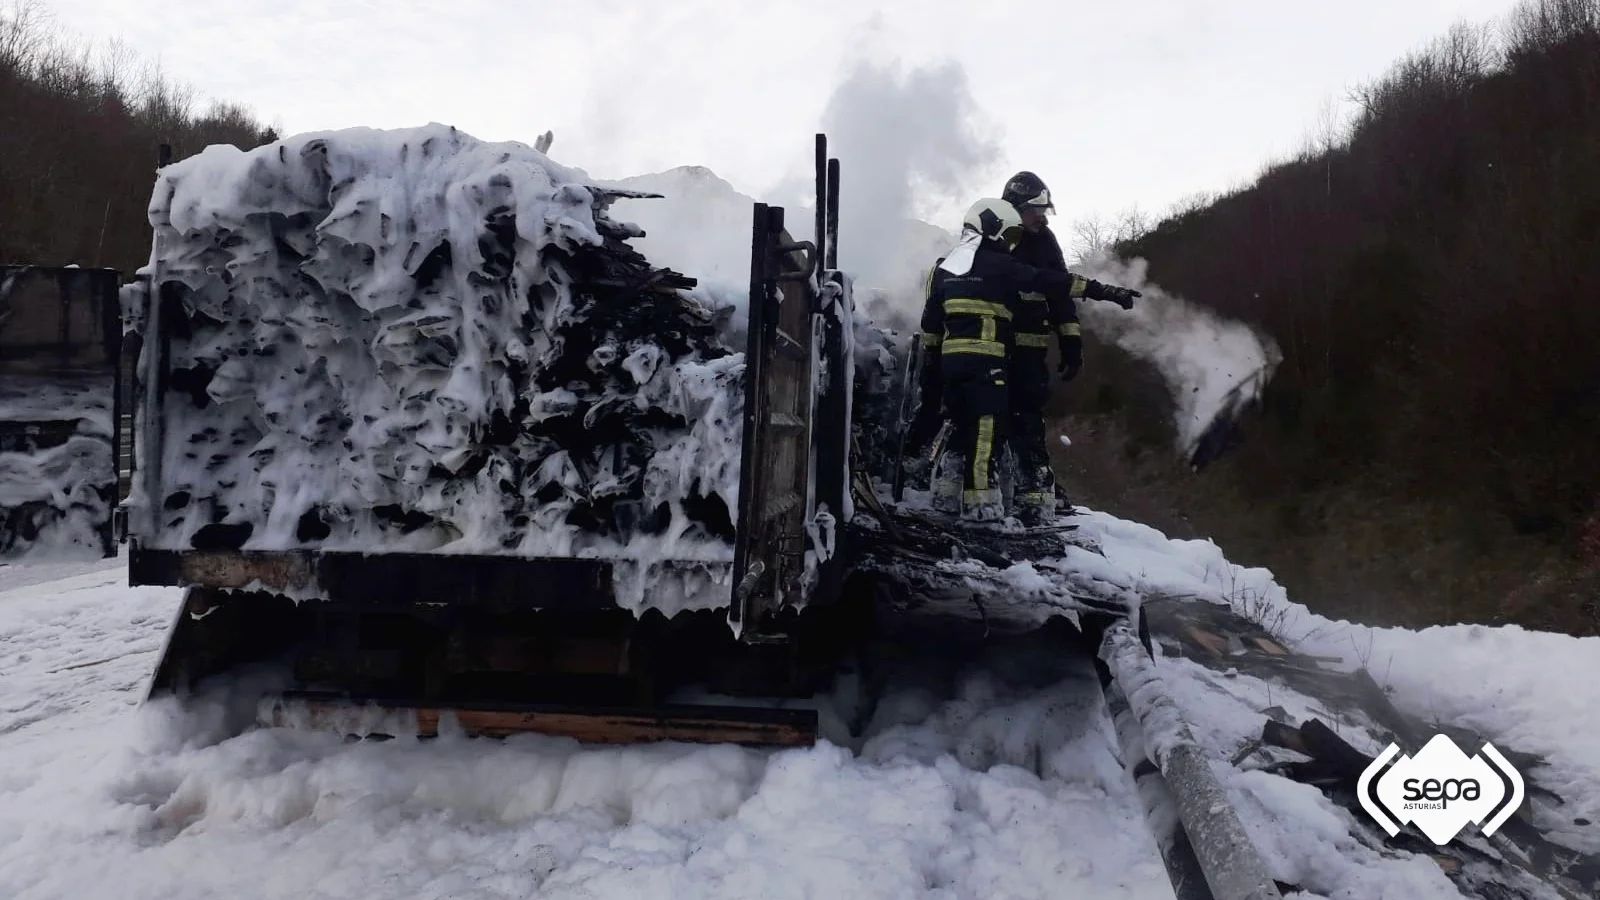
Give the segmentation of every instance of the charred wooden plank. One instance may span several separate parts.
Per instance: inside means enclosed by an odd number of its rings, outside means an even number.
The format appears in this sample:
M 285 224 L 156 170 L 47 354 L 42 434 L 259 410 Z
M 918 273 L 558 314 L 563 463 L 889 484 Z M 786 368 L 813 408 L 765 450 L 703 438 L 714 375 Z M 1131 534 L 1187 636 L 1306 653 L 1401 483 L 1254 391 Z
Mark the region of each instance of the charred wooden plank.
M 1263 725 L 1263 729 L 1260 741 L 1264 744 L 1285 748 L 1309 756 L 1313 755 L 1302 735 L 1301 731 L 1293 726 L 1269 718 Z
M 1353 747 L 1321 720 L 1312 718 L 1304 722 L 1300 729 L 1301 738 L 1310 751 L 1310 755 L 1334 768 L 1341 777 L 1347 779 L 1352 787 L 1361 773 L 1371 762 L 1370 757 Z
M 1196 625 L 1190 625 L 1185 630 L 1187 635 L 1193 643 L 1205 649 L 1213 656 L 1227 656 L 1228 643 L 1226 638 L 1206 630 Z
M 1259 649 L 1274 656 L 1282 657 L 1288 655 L 1288 651 L 1280 644 L 1270 638 L 1257 635 L 1249 637 L 1249 641 Z
M 500 737 L 527 732 L 570 737 L 586 743 L 619 744 L 666 741 L 796 747 L 812 745 L 816 739 L 817 715 L 814 710 L 706 706 L 673 706 L 634 708 L 591 708 L 547 705 L 518 707 L 420 706 L 396 702 L 319 699 L 291 694 L 267 716 L 266 724 L 278 726 L 309 726 L 369 735 L 388 734 L 383 726 L 372 724 L 372 712 L 402 715 L 418 737 L 436 737 L 446 716 L 453 716 L 463 732 L 473 736 Z

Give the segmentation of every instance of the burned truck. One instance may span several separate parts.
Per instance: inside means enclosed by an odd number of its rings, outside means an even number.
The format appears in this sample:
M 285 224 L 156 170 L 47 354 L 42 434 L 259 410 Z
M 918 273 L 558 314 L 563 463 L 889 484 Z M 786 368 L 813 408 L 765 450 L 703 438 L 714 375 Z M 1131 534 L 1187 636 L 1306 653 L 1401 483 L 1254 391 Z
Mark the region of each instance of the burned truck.
M 402 707 L 424 724 L 451 710 L 469 731 L 558 730 L 604 741 L 677 736 L 779 743 L 810 740 L 814 714 L 677 706 L 668 701 L 687 682 L 720 694 L 803 694 L 834 655 L 843 580 L 838 531 L 847 520 L 851 301 L 849 279 L 825 266 L 829 210 L 837 211 L 837 172 L 819 139 L 816 241 L 793 241 L 780 208 L 754 207 L 747 296 L 698 291 L 693 277 L 652 265 L 627 243 L 643 233 L 612 212 L 618 201 L 650 203 L 653 195 L 605 187 L 521 144 L 487 144 L 440 125 L 400 132 L 356 130 L 304 136 L 247 152 L 220 146 L 160 170 L 151 204 L 151 263 L 118 296 L 115 272 L 7 269 L 0 346 L 5 499 L 0 551 L 9 560 L 110 554 L 120 471 L 126 496 L 118 510 L 131 582 L 187 589 L 150 691 L 188 693 L 211 676 L 258 664 L 277 672 L 276 693 L 299 708 Z M 137 349 L 124 394 L 119 360 L 122 332 Z M 118 458 L 124 402 L 132 425 L 128 458 Z
M 190 692 L 225 672 L 268 671 L 280 715 L 333 716 L 351 708 L 400 711 L 426 732 L 449 713 L 469 732 L 553 731 L 601 741 L 669 738 L 779 743 L 811 741 L 817 716 L 770 700 L 811 695 L 892 615 L 915 609 L 953 616 L 980 632 L 1007 626 L 998 599 L 1017 595 L 1012 559 L 1060 556 L 1069 525 L 1015 534 L 963 534 L 960 525 L 886 507 L 855 440 L 884 430 L 866 417 L 894 403 L 855 402 L 858 332 L 850 279 L 837 268 L 839 167 L 818 135 L 812 241 L 793 240 L 782 208 L 753 204 L 748 290 L 703 290 L 691 276 L 653 265 L 628 243 L 643 234 L 616 209 L 653 196 L 603 185 L 525 145 L 484 143 L 442 125 L 404 131 L 351 130 L 301 136 L 249 151 L 220 146 L 160 169 L 149 209 L 154 241 L 149 265 L 122 291 L 120 328 L 108 286 L 99 287 L 99 356 L 77 360 L 106 376 L 109 418 L 79 417 L 71 433 L 105 439 L 92 492 L 73 508 L 107 537 L 118 476 L 117 336 L 138 350 L 130 368 L 132 433 L 120 514 L 131 584 L 182 586 L 186 594 L 151 682 L 152 695 Z M 1044 603 L 1017 603 L 1023 627 L 1102 606 L 1125 614 L 1130 601 L 1061 588 Z M 48 273 L 65 286 L 83 275 Z

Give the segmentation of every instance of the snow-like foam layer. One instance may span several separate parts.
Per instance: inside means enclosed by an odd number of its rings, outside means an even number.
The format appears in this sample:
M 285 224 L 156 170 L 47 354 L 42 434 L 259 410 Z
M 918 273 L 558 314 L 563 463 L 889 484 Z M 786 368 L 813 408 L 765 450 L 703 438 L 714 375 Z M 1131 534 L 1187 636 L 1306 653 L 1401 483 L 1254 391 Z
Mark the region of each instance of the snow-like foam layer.
M 601 748 L 536 737 L 344 743 L 338 736 L 271 728 L 234 736 L 224 707 L 206 705 L 183 717 L 160 705 L 136 709 L 181 591 L 125 587 L 121 571 L 108 569 L 14 589 L 0 571 L 0 896 L 24 898 L 260 896 L 473 897 L 1032 896 L 1154 897 L 1171 895 L 1099 703 L 1089 661 L 1060 656 L 1054 642 L 995 644 L 975 660 L 934 649 L 898 663 L 861 739 L 775 753 L 724 747 Z M 1285 641 L 1303 651 L 1367 658 L 1400 707 L 1422 715 L 1473 724 L 1503 748 L 1542 752 L 1550 764 L 1523 773 L 1530 783 L 1559 791 L 1566 805 L 1535 811 L 1542 828 L 1558 810 L 1568 825 L 1551 831 L 1576 846 L 1592 846 L 1600 813 L 1600 717 L 1585 686 L 1600 681 L 1600 640 L 1501 628 L 1370 629 L 1322 620 L 1287 602 L 1267 571 L 1233 566 L 1210 541 L 1170 541 L 1153 529 L 1095 512 L 1077 520 L 1105 552 L 1095 578 L 1127 584 L 1146 594 L 1290 611 L 1276 622 Z M 1156 663 L 1276 878 L 1300 886 L 1307 897 L 1449 897 L 1461 893 L 1431 857 L 1379 845 L 1367 836 L 1374 827 L 1315 789 L 1264 769 L 1244 771 L 1222 764 L 1258 735 L 1268 707 L 1340 725 L 1342 738 L 1371 753 L 1376 738 L 1287 684 L 1163 655 Z M 849 712 L 839 696 L 824 726 Z M 1011 576 L 1022 587 L 1037 577 L 1020 567 Z
M 148 212 L 156 233 L 151 265 L 158 285 L 178 299 L 153 313 L 154 328 L 172 337 L 170 389 L 162 399 L 162 453 L 143 540 L 156 547 L 224 546 L 619 557 L 652 574 L 661 560 L 730 563 L 730 523 L 737 505 L 742 359 L 718 343 L 710 310 L 654 271 L 623 242 L 638 230 L 607 217 L 611 195 L 525 145 L 484 143 L 442 125 L 399 131 L 357 129 L 299 136 L 246 152 L 220 145 L 162 171 Z M 688 606 L 720 606 L 726 590 L 703 591 L 703 579 L 663 591 Z M 653 579 L 621 586 L 641 606 Z
M 90 560 L 104 556 L 100 529 L 107 522 L 116 491 L 111 400 L 113 391 L 110 376 L 55 377 L 8 374 L 0 382 L 0 481 L 0 559 L 24 562 Z M 67 433 L 57 438 L 44 433 L 48 428 L 64 428 Z
M 348 743 L 336 734 L 265 728 L 229 737 L 224 708 L 203 703 L 184 715 L 163 703 L 134 709 L 180 591 L 119 586 L 112 570 L 0 595 L 0 779 L 0 896 L 30 900 L 111 895 L 148 900 L 247 894 L 252 897 L 584 897 L 1039 897 L 1062 893 L 1134 900 L 1169 890 L 1155 848 L 1097 711 L 1099 695 L 1092 667 L 1060 660 L 1040 646 L 1005 645 L 960 663 L 934 652 L 896 669 L 859 748 L 833 743 L 779 753 L 726 746 L 597 747 L 530 735 L 500 741 L 459 738 Z

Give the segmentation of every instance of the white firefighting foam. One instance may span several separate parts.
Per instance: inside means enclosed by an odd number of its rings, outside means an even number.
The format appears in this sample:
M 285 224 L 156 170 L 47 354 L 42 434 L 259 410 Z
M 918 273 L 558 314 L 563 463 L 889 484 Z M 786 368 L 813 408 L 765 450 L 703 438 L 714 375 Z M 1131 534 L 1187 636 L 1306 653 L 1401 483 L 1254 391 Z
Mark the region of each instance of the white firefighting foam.
M 150 270 L 182 303 L 184 322 L 163 321 L 156 327 L 172 335 L 171 386 L 162 399 L 162 457 L 156 491 L 135 499 L 154 519 L 137 518 L 148 546 L 183 548 L 220 536 L 248 549 L 373 550 L 615 557 L 630 561 L 618 590 L 625 605 L 648 605 L 657 595 L 681 607 L 725 604 L 725 577 L 692 566 L 694 584 L 666 585 L 669 559 L 728 564 L 732 543 L 684 510 L 689 500 L 721 503 L 730 519 L 737 514 L 742 358 L 717 342 L 711 315 L 692 295 L 641 289 L 608 309 L 587 300 L 594 262 L 635 229 L 607 218 L 609 199 L 583 175 L 520 143 L 484 143 L 443 125 L 396 131 L 358 129 L 303 135 L 245 152 L 221 145 L 162 170 L 149 210 L 156 235 Z

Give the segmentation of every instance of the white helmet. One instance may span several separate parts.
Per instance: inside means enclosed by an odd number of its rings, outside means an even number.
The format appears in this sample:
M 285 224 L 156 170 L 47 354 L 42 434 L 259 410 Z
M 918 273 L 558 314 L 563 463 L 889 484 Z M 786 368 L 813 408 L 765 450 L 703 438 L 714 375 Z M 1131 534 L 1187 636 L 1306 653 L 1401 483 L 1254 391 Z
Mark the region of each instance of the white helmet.
M 1017 209 L 1010 203 L 998 198 L 986 198 L 978 201 L 969 208 L 963 220 L 964 229 L 978 233 L 985 239 L 1004 243 L 1009 248 L 1014 247 L 1023 231 L 1023 222 Z

